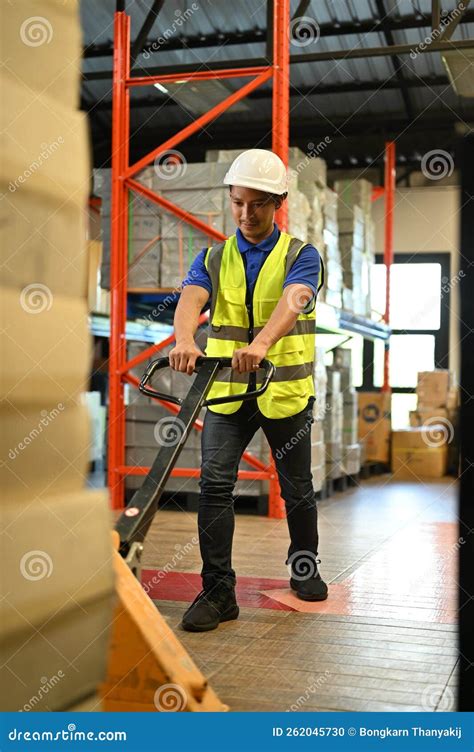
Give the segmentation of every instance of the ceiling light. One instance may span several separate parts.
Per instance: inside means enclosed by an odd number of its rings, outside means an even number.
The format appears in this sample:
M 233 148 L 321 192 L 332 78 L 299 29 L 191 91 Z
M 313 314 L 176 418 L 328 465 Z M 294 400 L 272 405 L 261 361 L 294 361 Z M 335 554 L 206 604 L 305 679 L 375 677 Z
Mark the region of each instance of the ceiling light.
M 155 83 L 154 86 L 160 91 L 166 94 L 167 92 L 168 94 L 168 89 L 161 84 L 159 83 Z

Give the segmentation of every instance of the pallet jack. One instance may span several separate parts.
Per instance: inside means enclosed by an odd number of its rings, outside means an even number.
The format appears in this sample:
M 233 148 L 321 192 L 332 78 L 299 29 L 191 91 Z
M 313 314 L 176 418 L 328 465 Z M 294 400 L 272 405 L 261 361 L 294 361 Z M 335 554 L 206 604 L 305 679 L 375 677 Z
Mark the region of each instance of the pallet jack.
M 136 492 L 119 518 L 113 531 L 114 563 L 118 601 L 114 617 L 108 657 L 106 679 L 99 688 L 103 711 L 224 711 L 229 708 L 222 704 L 165 620 L 141 586 L 141 560 L 144 541 L 158 508 L 158 503 L 168 479 L 202 407 L 238 401 L 254 399 L 264 393 L 275 373 L 275 367 L 270 361 L 262 360 L 259 368 L 264 371 L 260 387 L 223 398 L 206 398 L 220 370 L 231 367 L 232 358 L 201 357 L 196 360 L 196 377 L 184 399 L 160 392 L 151 386 L 151 380 L 158 371 L 170 366 L 168 356 L 150 362 L 139 384 L 139 390 L 145 395 L 181 406 L 168 430 L 168 439 L 164 441 L 142 486 Z
M 190 431 L 202 407 L 226 403 L 253 399 L 264 393 L 275 372 L 273 364 L 265 360 L 259 366 L 265 370 L 262 386 L 258 389 L 223 398 L 205 399 L 219 371 L 231 367 L 231 358 L 199 357 L 196 362 L 197 376 L 188 393 L 184 399 L 161 393 L 149 385 L 153 376 L 160 370 L 169 366 L 169 357 L 162 357 L 149 364 L 138 388 L 144 395 L 179 405 L 181 409 L 176 416 L 174 423 L 169 426 L 170 441 L 163 444 L 142 486 L 136 492 L 116 524 L 116 530 L 120 537 L 119 552 L 136 577 L 141 580 L 141 557 L 143 549 L 143 542 L 157 510 L 158 503 L 173 468 L 184 446 Z

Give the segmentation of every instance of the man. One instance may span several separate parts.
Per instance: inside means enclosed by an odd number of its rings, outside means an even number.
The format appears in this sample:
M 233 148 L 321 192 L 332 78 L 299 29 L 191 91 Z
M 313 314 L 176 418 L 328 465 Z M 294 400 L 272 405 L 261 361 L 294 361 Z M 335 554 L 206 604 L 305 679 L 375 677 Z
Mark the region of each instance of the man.
M 210 326 L 206 354 L 210 356 L 232 357 L 232 371 L 219 374 L 209 394 L 209 398 L 241 393 L 257 386 L 259 363 L 266 357 L 276 366 L 276 373 L 265 393 L 256 400 L 215 405 L 207 410 L 202 433 L 202 458 L 198 523 L 202 568 L 203 589 L 185 613 L 181 626 L 188 631 L 214 630 L 220 622 L 238 618 L 239 610 L 235 596 L 235 573 L 230 562 L 234 527 L 233 492 L 242 453 L 259 427 L 263 429 L 272 451 L 286 508 L 290 540 L 287 563 L 290 570 L 290 586 L 303 600 L 324 600 L 328 590 L 318 571 L 318 546 L 317 513 L 311 473 L 311 428 L 314 397 L 313 364 L 314 359 L 315 301 L 320 282 L 320 257 L 314 247 L 280 231 L 274 223 L 274 215 L 287 197 L 287 172 L 278 155 L 266 150 L 252 149 L 238 156 L 225 176 L 224 183 L 229 185 L 232 214 L 237 226 L 236 234 L 198 254 L 185 281 L 174 319 L 176 343 L 169 356 L 172 368 L 192 375 L 197 357 L 203 354 L 193 341 L 200 313 L 210 299 Z

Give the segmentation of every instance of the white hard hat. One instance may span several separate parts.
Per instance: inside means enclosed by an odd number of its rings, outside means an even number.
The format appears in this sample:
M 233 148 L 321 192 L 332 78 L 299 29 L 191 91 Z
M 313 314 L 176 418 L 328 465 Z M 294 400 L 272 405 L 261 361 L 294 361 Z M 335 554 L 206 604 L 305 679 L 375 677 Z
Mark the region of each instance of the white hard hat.
M 251 149 L 241 153 L 233 162 L 224 178 L 224 183 L 232 186 L 245 187 L 264 192 L 280 195 L 287 193 L 288 189 L 287 171 L 283 162 L 276 154 L 271 151 L 262 149 Z

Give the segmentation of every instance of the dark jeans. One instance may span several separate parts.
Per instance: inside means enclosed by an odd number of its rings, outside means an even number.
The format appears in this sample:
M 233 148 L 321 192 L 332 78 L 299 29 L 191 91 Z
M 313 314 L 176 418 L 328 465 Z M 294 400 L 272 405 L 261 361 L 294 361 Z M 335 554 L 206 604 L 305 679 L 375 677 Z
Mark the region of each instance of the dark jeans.
M 311 470 L 311 432 L 314 398 L 311 398 L 304 410 L 293 416 L 281 419 L 268 419 L 259 411 L 255 400 L 244 402 L 237 412 L 227 415 L 217 413 L 207 410 L 202 435 L 202 458 L 198 520 L 200 548 L 203 565 L 202 572 L 203 586 L 206 590 L 221 582 L 229 587 L 234 586 L 236 578 L 231 562 L 232 543 L 234 530 L 234 502 L 233 493 L 242 454 L 259 427 L 261 427 L 270 445 L 275 462 L 280 484 L 282 498 L 285 502 L 290 541 L 288 559 L 293 563 L 299 552 L 309 553 L 316 558 L 318 546 L 317 513 Z

